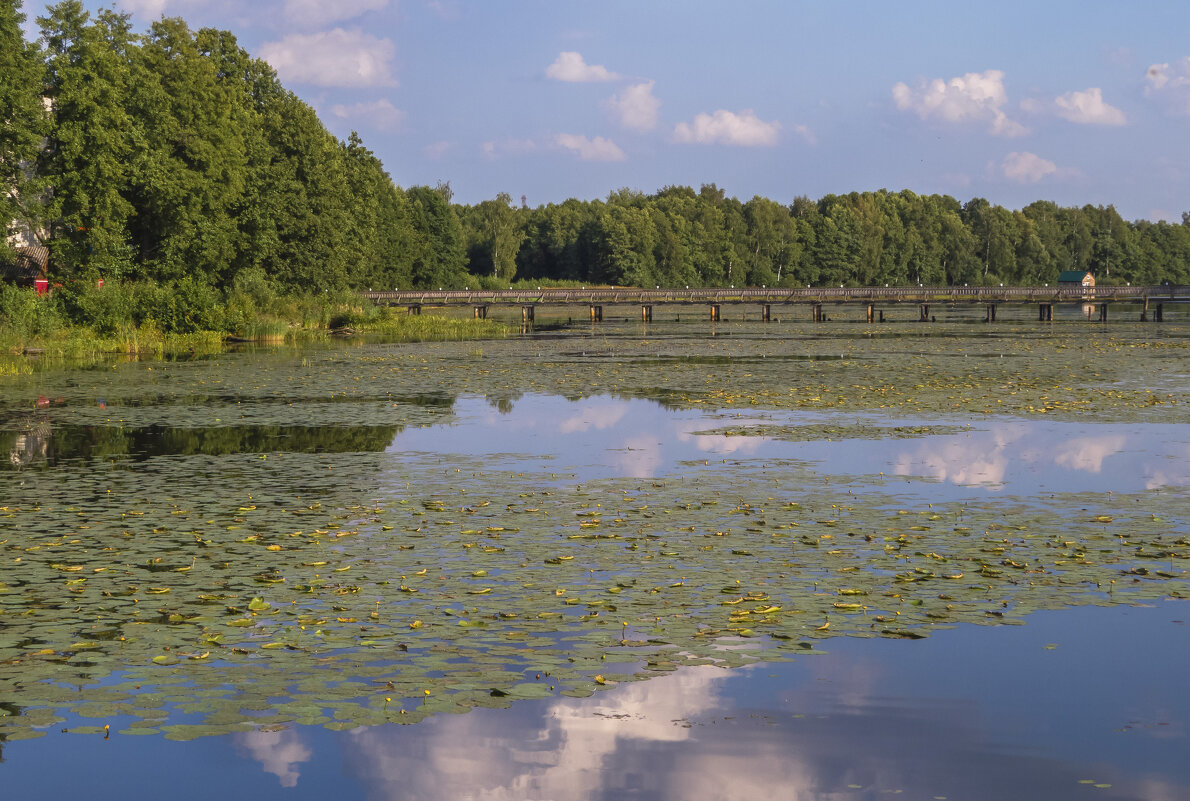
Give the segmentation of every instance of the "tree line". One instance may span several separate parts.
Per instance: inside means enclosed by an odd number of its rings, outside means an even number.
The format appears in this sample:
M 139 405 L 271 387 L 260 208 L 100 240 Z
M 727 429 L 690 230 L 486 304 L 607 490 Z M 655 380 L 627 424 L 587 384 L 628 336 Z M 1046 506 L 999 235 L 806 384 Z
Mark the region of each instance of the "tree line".
M 229 288 L 241 275 L 266 276 L 279 287 L 317 290 L 374 285 L 453 284 L 467 272 L 461 228 L 444 192 L 426 187 L 398 188 L 355 133 L 344 143 L 328 132 L 311 107 L 281 85 L 272 67 L 241 49 L 232 33 L 204 27 L 194 32 L 181 19 L 160 19 L 141 35 L 132 31 L 128 15 L 105 9 L 91 16 L 78 0 L 62 0 L 38 18 L 42 40 L 26 44 L 20 32 L 21 0 L 0 0 L 0 114 L 4 115 L 0 154 L 5 189 L 0 215 L 50 248 L 54 280 L 100 277 Z
M 0 218 L 50 247 L 52 277 L 59 283 L 100 277 L 222 290 L 263 280 L 283 291 L 506 285 L 513 280 L 649 286 L 755 286 L 1052 283 L 1063 270 L 1089 270 L 1103 283 L 1190 283 L 1190 216 L 1179 224 L 1123 220 L 1112 206 L 1063 207 L 1039 200 L 1015 212 L 977 197 L 962 204 L 951 196 L 882 191 L 795 198 L 788 205 L 759 196 L 742 203 L 714 185 L 666 187 L 650 195 L 623 188 L 598 201 L 571 200 L 530 208 L 504 194 L 475 205 L 453 204 L 450 185 L 399 187 L 355 132 L 342 142 L 327 130 L 311 107 L 281 85 L 273 68 L 240 47 L 232 33 L 205 27 L 193 32 L 182 19 L 162 18 L 143 33 L 133 32 L 128 15 L 105 9 L 91 16 L 78 0 L 63 0 L 45 9 L 38 43 L 24 41 L 22 0 L 0 0 Z
M 797 196 L 788 206 L 760 196 L 742 203 L 711 184 L 698 189 L 672 185 L 650 195 L 622 189 L 604 201 L 569 201 L 530 209 L 511 209 L 503 198 L 460 209 L 472 270 L 505 278 L 551 279 L 638 286 L 821 286 L 1053 284 L 1064 270 L 1092 271 L 1102 283 L 1190 283 L 1190 214 L 1179 225 L 1148 221 L 1126 222 L 1112 206 L 1061 207 L 1050 201 L 1036 201 L 1016 212 L 977 197 L 963 204 L 951 196 L 879 191 L 826 196 L 817 200 Z M 495 245 L 499 230 L 506 231 L 502 248 Z

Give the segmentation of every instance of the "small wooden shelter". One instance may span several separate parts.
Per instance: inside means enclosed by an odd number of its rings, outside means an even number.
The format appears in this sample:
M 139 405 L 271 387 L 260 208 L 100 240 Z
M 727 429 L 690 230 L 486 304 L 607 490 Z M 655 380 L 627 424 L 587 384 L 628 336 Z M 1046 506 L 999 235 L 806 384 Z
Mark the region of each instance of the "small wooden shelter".
M 1068 270 L 1060 273 L 1058 280 L 1058 286 L 1070 286 L 1095 287 L 1095 277 L 1091 272 L 1080 270 Z
M 36 245 L 16 248 L 15 257 L 5 262 L 0 262 L 0 281 L 37 289 L 38 294 L 45 294 L 48 290 L 48 271 L 49 251 L 45 246 Z

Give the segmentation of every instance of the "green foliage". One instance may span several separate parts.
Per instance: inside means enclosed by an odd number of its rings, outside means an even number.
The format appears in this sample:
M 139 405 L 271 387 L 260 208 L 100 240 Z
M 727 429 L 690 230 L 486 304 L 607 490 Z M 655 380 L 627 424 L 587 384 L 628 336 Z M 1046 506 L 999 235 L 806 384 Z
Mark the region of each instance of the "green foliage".
M 47 129 L 48 121 L 40 99 L 41 77 L 40 55 L 35 47 L 25 42 L 20 26 L 25 18 L 20 0 L 0 0 L 0 261 L 8 257 L 7 237 L 18 227 L 36 227 L 40 213 L 40 196 L 30 170 Z
M 1043 200 L 1014 212 L 978 197 L 964 204 L 949 196 L 881 191 L 825 196 L 817 201 L 798 196 L 788 207 L 759 196 L 743 204 L 710 184 L 696 192 L 688 187 L 666 187 L 651 196 L 625 189 L 611 194 L 606 202 L 573 200 L 516 212 L 525 237 L 517 253 L 517 274 L 536 284 L 552 279 L 598 284 L 681 286 L 977 285 L 1054 283 L 1062 269 L 1091 270 L 1102 283 L 1190 283 L 1190 224 L 1125 222 L 1113 207 L 1062 208 Z M 461 217 L 471 250 L 472 268 L 491 269 L 482 220 L 475 207 L 461 207 Z
M 10 284 L 0 283 L 0 331 L 6 332 L 8 336 L 23 339 L 31 339 L 50 335 L 63 324 L 63 317 L 60 305 L 39 297 L 32 288 L 20 288 Z
M 464 207 L 458 211 L 467 235 L 470 270 L 477 275 L 487 275 L 509 281 L 515 276 L 517 269 L 517 254 L 526 236 L 521 220 L 522 214 L 511 206 L 511 197 L 506 193 L 499 193 L 495 199 L 485 201 L 474 207 Z
M 142 136 L 141 121 L 129 113 L 128 103 L 132 72 L 127 56 L 131 44 L 127 17 L 104 11 L 94 23 L 78 0 L 66 0 L 48 9 L 48 16 L 38 19 L 47 44 L 46 93 L 52 105 L 53 122 L 48 140 L 39 157 L 38 172 L 52 190 L 47 212 L 51 221 L 49 242 L 59 276 L 121 275 L 129 271 L 132 255 L 126 226 L 134 211 L 124 194 L 132 159 Z
M 504 288 L 512 282 L 634 285 L 647 287 L 1052 283 L 1063 269 L 1091 270 L 1102 283 L 1190 283 L 1190 224 L 1127 222 L 1111 207 L 1064 208 L 1043 200 L 1014 212 L 977 197 L 964 204 L 949 196 L 880 191 L 795 199 L 789 205 L 759 196 L 742 203 L 715 186 L 667 186 L 652 194 L 620 188 L 605 199 L 517 208 L 507 193 L 473 206 L 454 206 L 449 183 L 401 189 L 355 132 L 344 143 L 327 131 L 311 107 L 281 85 L 271 66 L 245 51 L 229 31 L 190 28 L 179 18 L 161 18 L 142 34 L 132 30 L 129 15 L 105 9 L 91 15 L 79 0 L 60 0 L 39 18 L 45 49 L 24 42 L 20 0 L 0 0 L 0 218 L 7 230 L 29 230 L 51 247 L 51 277 L 67 285 L 58 299 L 37 308 L 110 334 L 148 324 L 170 334 L 210 329 L 246 336 L 287 326 L 326 327 L 343 294 L 371 288 Z M 113 291 L 102 296 L 85 289 L 102 276 Z M 28 327 L 28 314 L 8 327 Z
M 463 232 L 455 211 L 440 191 L 426 187 L 413 187 L 406 192 L 409 202 L 410 218 L 415 235 L 413 258 L 411 264 L 411 280 L 415 286 L 430 288 L 460 288 L 465 285 L 466 277 Z
M 132 33 L 127 15 L 102 10 L 93 19 L 77 0 L 62 0 L 39 19 L 48 49 L 40 66 L 34 50 L 3 49 L 5 59 L 31 58 L 34 69 L 16 85 L 39 105 L 42 85 L 52 106 L 46 145 L 38 157 L 37 174 L 53 198 L 47 211 L 55 277 L 147 279 L 180 287 L 186 296 L 160 314 L 180 331 L 212 315 L 190 280 L 218 292 L 229 290 L 242 270 L 258 269 L 279 289 L 332 290 L 411 285 L 415 262 L 422 270 L 421 280 L 450 283 L 465 272 L 461 236 L 449 204 L 438 193 L 413 205 L 354 134 L 345 145 L 327 131 L 311 108 L 278 83 L 274 70 L 239 47 L 232 33 L 205 28 L 194 33 L 181 19 L 162 18 L 144 35 Z M 0 17 L 0 35 L 20 37 L 16 14 Z

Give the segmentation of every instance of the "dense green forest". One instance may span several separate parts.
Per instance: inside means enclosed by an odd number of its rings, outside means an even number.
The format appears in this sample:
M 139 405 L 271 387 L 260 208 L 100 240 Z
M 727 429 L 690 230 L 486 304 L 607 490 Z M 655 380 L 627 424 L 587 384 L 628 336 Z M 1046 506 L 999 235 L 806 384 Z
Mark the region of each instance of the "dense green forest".
M 29 231 L 51 251 L 51 279 L 62 284 L 97 278 L 162 285 L 179 295 L 209 298 L 249 285 L 283 292 L 378 288 L 501 286 L 515 280 L 576 282 L 641 286 L 1052 283 L 1063 269 L 1091 269 L 1102 283 L 1190 283 L 1190 218 L 1179 224 L 1124 221 L 1112 206 L 1070 208 L 1039 200 L 1016 212 L 986 201 L 880 190 L 781 202 L 759 197 L 742 202 L 713 185 L 664 188 L 651 195 L 623 188 L 598 201 L 569 200 L 536 208 L 518 207 L 507 193 L 475 205 L 453 205 L 450 185 L 399 187 L 354 133 L 344 143 L 328 132 L 310 107 L 280 84 L 271 66 L 247 53 L 228 31 L 189 28 L 181 19 L 161 19 L 143 33 L 132 31 L 128 16 L 107 9 L 91 16 L 77 0 L 64 0 L 46 9 L 39 42 L 25 43 L 21 0 L 0 0 L 0 202 L 0 220 L 12 221 L 8 232 Z

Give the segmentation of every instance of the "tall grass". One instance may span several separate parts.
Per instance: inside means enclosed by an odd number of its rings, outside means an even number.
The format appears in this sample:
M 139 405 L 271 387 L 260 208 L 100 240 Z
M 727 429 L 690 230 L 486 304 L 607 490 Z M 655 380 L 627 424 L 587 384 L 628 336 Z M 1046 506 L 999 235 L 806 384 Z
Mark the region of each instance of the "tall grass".
M 472 340 L 507 336 L 507 327 L 491 321 L 405 314 L 367 302 L 350 292 L 278 294 L 261 272 L 246 271 L 225 294 L 187 279 L 167 285 L 111 281 L 101 288 L 86 282 L 58 288 L 48 296 L 38 297 L 33 290 L 0 284 L 0 354 L 8 354 L 0 365 L 0 376 L 26 373 L 25 355 L 35 355 L 43 361 L 88 361 L 112 354 L 152 357 L 217 353 L 227 340 L 279 343 L 323 339 L 334 333 L 367 333 L 398 341 Z
M 508 335 L 508 327 L 497 322 L 484 319 L 451 318 L 428 315 L 390 315 L 364 324 L 361 329 L 367 333 L 383 335 L 387 339 L 408 342 L 433 341 L 459 341 L 501 338 Z

